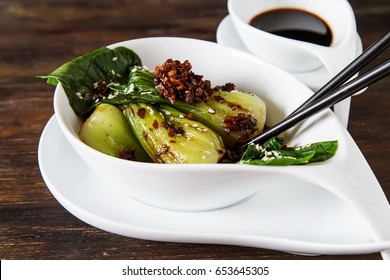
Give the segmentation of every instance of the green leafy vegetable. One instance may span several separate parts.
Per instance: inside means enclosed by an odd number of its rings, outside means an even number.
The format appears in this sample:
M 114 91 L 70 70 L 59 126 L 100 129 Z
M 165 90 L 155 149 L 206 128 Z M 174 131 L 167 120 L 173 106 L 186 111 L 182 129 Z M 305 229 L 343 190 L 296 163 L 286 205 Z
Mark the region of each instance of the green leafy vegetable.
M 319 142 L 297 147 L 288 147 L 284 145 L 284 140 L 278 137 L 274 137 L 262 145 L 254 144 L 249 145 L 238 164 L 265 165 L 283 166 L 288 165 L 296 165 L 312 163 L 324 161 L 334 156 L 338 147 L 338 141 L 329 141 Z
M 128 105 L 131 103 L 157 103 L 170 104 L 170 101 L 158 93 L 154 85 L 154 74 L 144 67 L 134 66 L 135 67 L 130 67 L 129 72 L 128 81 L 123 84 L 114 84 L 109 87 L 116 94 L 108 99 L 103 99 L 99 100 L 99 103 L 106 103 L 114 105 Z
M 40 78 L 45 78 L 49 84 L 56 85 L 60 82 L 68 97 L 70 105 L 77 114 L 85 118 L 89 115 L 98 104 L 97 99 L 103 97 L 107 97 L 111 94 L 110 84 L 126 84 L 128 80 L 129 68 L 135 65 L 141 65 L 141 60 L 138 55 L 128 48 L 122 47 L 111 49 L 104 47 L 91 52 L 64 64 L 49 74 L 44 76 L 37 76 Z
M 209 85 L 206 98 L 198 102 L 190 104 L 180 99 L 169 99 L 160 94 L 155 85 L 155 74 L 142 66 L 140 57 L 130 49 L 123 47 L 111 48 L 101 48 L 66 63 L 48 75 L 37 77 L 46 79 L 49 84 L 56 85 L 60 83 L 63 87 L 74 112 L 87 120 L 80 130 L 80 138 L 91 147 L 114 156 L 133 158 L 134 152 L 138 155 L 135 160 L 146 161 L 151 159 L 156 162 L 173 163 L 217 163 L 225 152 L 225 147 L 233 149 L 262 132 L 265 123 L 266 109 L 264 102 L 257 96 L 251 93 L 230 91 L 230 87 L 220 87 L 210 94 Z M 338 141 L 321 142 L 294 148 L 285 146 L 282 138 L 274 138 L 261 145 L 250 145 L 238 163 L 257 165 L 285 165 L 304 164 L 323 161 L 333 157 L 337 150 Z M 169 81 L 178 85 L 182 83 L 169 73 Z M 193 85 L 185 79 L 184 84 Z M 189 92 L 182 88 L 184 95 Z

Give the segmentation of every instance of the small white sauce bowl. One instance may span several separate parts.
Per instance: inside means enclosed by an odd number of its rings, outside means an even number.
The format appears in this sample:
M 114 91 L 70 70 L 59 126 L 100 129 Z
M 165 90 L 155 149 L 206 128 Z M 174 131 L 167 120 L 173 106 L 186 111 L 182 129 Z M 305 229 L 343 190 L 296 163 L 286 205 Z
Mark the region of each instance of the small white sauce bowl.
M 325 66 L 331 77 L 340 71 L 355 58 L 357 34 L 355 18 L 354 13 L 352 8 L 347 0 L 331 0 L 325 1 L 297 0 L 262 1 L 254 0 L 228 0 L 228 10 L 235 28 L 241 39 L 249 50 L 259 57 L 288 71 L 299 73 L 312 71 Z M 250 25 L 251 19 L 260 14 L 275 9 L 282 9 L 280 8 L 296 9 L 315 14 L 329 25 L 332 35 L 332 41 L 330 46 L 323 46 L 280 36 L 261 30 Z M 301 19 L 300 21 L 290 22 L 291 26 L 297 25 L 305 28 L 313 23 L 308 23 Z

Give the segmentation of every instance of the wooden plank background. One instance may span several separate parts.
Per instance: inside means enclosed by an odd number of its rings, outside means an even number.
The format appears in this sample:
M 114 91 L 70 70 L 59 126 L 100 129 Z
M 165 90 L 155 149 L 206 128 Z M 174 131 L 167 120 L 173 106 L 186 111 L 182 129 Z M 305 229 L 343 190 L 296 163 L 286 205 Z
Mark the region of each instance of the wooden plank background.
M 33 76 L 48 73 L 63 63 L 77 56 L 115 42 L 136 38 L 152 36 L 183 36 L 214 41 L 218 24 L 227 15 L 226 0 L 199 0 L 181 1 L 177 0 L 113 1 L 42 0 L 38 1 L 18 0 L 1 0 L 0 5 L 0 259 L 380 259 L 380 254 L 305 257 L 271 250 L 233 246 L 171 243 L 142 240 L 115 235 L 90 226 L 70 214 L 51 195 L 41 177 L 37 162 L 37 146 L 43 127 L 53 113 L 53 87 Z M 390 138 L 389 134 L 390 82 L 388 78 L 372 86 L 362 95 L 353 98 L 349 127 L 349 131 L 367 159 L 389 199 L 390 197 Z M 358 30 L 365 47 L 389 30 L 390 6 L 387 0 L 351 0 L 357 19 Z M 384 60 L 388 55 L 387 51 L 376 61 Z

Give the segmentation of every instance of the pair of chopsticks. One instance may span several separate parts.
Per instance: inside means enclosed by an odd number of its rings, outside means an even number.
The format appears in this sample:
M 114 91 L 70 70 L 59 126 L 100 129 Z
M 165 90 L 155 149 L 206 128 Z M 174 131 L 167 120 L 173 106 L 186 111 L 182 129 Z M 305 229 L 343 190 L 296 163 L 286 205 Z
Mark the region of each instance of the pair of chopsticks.
M 292 113 L 283 120 L 265 131 L 242 146 L 244 148 L 252 143 L 257 143 L 261 144 L 275 136 L 276 136 L 294 126 L 303 120 L 323 110 L 332 106 L 372 84 L 387 76 L 390 72 L 390 59 L 352 80 L 347 81 L 354 76 L 365 66 L 381 53 L 389 47 L 390 43 L 390 32 L 388 32 L 369 47 L 365 51 L 327 83 L 307 100 Z

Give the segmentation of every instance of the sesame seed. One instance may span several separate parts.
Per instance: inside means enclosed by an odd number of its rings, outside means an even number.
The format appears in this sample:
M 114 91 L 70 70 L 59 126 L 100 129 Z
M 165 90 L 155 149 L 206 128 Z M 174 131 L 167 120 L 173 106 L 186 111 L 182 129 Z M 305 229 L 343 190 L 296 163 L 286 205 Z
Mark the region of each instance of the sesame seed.
M 207 154 L 211 154 L 211 152 L 207 150 L 205 150 L 206 155 Z
M 117 61 L 118 59 L 118 57 L 114 57 L 113 56 L 112 61 Z
M 77 92 L 76 95 L 77 95 L 79 99 L 83 99 L 83 97 L 81 93 L 79 92 Z
M 111 93 L 108 97 L 108 99 L 111 99 L 118 96 L 119 93 L 117 92 L 113 92 L 115 93 Z
M 217 112 L 211 108 L 209 108 L 208 111 L 210 114 L 214 114 Z
M 186 137 L 186 141 L 187 139 L 188 141 L 192 139 L 191 137 Z
M 266 151 L 261 145 L 257 144 L 255 146 L 256 150 L 262 152 L 266 152 Z
M 195 124 L 190 125 L 195 128 L 198 127 L 198 124 L 194 123 Z
M 202 130 L 203 132 L 207 132 L 209 130 L 207 128 L 203 128 Z
M 149 106 L 147 106 L 147 110 L 148 109 L 150 114 L 153 115 L 154 115 L 154 111 L 153 108 L 152 108 Z
M 202 159 L 206 159 L 206 156 L 204 155 L 203 154 Z
M 116 74 L 114 70 L 112 68 L 111 72 L 114 76 Z
M 134 90 L 134 84 L 131 83 L 125 90 L 125 94 L 129 94 L 133 92 Z
M 299 146 L 295 148 L 295 150 L 299 150 L 310 147 L 312 145 L 310 144 L 306 144 L 308 145 Z
M 179 118 L 183 119 L 185 117 L 183 116 L 185 115 L 181 114 L 180 113 Z

